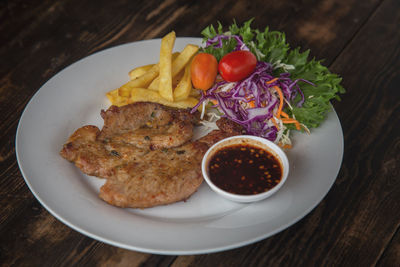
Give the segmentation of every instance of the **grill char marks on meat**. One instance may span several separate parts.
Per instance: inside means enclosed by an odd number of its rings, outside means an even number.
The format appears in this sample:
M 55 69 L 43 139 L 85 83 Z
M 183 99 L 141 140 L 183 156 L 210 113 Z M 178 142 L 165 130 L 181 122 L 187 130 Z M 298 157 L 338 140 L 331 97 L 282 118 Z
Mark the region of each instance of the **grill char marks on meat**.
M 241 134 L 241 129 L 236 127 L 234 123 L 222 118 L 217 124 L 222 130 L 215 130 L 196 141 L 191 141 L 194 124 L 198 122 L 198 117 L 189 113 L 189 111 L 170 108 L 154 103 L 141 102 L 121 107 L 112 106 L 106 111 L 101 112 L 105 125 L 101 131 L 95 126 L 85 126 L 75 131 L 70 137 L 60 152 L 61 156 L 72 162 L 86 174 L 107 179 L 105 184 L 100 188 L 100 197 L 108 203 L 120 207 L 145 208 L 168 204 L 187 199 L 195 192 L 202 183 L 201 162 L 203 156 L 209 146 L 226 137 Z M 177 141 L 170 141 L 170 137 Z
M 210 147 L 214 144 L 223 139 L 226 138 L 233 136 L 240 135 L 245 133 L 243 127 L 240 125 L 224 117 L 219 119 L 216 123 L 219 129 L 220 130 L 214 130 L 198 140 L 198 141 L 202 142 L 206 144 Z
M 115 179 L 108 179 L 106 183 L 100 188 L 100 197 L 107 202 L 113 205 L 121 207 L 147 208 L 149 207 L 168 204 L 187 199 L 196 191 L 203 181 L 200 164 L 203 156 L 208 148 L 206 144 L 199 142 L 189 142 L 185 145 L 165 150 L 158 150 L 152 151 L 145 155 L 140 162 L 131 162 L 124 166 L 116 169 Z
M 95 176 L 103 178 L 111 178 L 114 174 L 114 168 L 125 163 L 121 156 L 116 156 L 116 149 L 114 149 L 114 144 L 108 144 L 98 140 L 97 138 L 100 132 L 100 130 L 95 126 L 89 125 L 78 129 L 70 136 L 67 143 L 63 147 L 60 153 L 62 157 L 74 163 L 82 172 L 92 176 Z M 128 154 L 132 151 L 134 151 L 136 156 L 144 152 L 133 146 L 123 146 L 125 152 Z M 122 150 L 118 150 L 118 154 L 120 154 Z
M 102 111 L 101 115 L 104 120 L 104 125 L 99 135 L 98 139 L 131 144 L 141 148 L 159 149 L 178 146 L 190 140 L 193 135 L 193 127 L 198 118 L 187 110 L 181 110 L 167 107 L 159 104 L 146 102 L 139 102 L 134 104 L 128 105 L 121 107 L 112 106 L 106 111 Z

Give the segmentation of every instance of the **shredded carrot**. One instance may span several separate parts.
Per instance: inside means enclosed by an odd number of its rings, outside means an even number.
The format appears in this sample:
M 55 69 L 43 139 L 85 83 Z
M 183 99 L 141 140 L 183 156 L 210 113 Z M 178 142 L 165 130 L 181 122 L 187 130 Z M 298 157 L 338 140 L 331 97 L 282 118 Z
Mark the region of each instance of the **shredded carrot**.
M 289 144 L 285 144 L 285 146 L 284 144 L 282 148 L 287 149 L 293 148 L 291 147 L 293 146 Z
M 209 100 L 215 105 L 219 104 L 218 103 L 218 101 L 214 99 Z
M 282 121 L 284 123 L 294 123 L 295 125 L 297 130 L 299 130 L 301 129 L 301 125 L 300 124 L 296 119 L 290 118 L 288 114 L 283 111 L 282 112 L 284 98 L 283 94 L 281 90 L 278 86 L 273 86 L 273 87 L 277 92 L 279 96 L 280 100 L 279 106 L 276 115 L 276 117 Z M 277 123 L 274 118 L 270 118 L 273 123 L 277 128 L 279 130 L 278 124 Z M 268 82 L 266 83 L 273 82 L 274 79 Z M 281 118 L 281 116 L 283 117 L 285 118 Z
M 283 111 L 281 111 L 281 115 L 286 118 L 289 118 L 289 115 Z
M 253 97 L 249 96 L 248 95 L 246 91 L 245 93 L 245 99 L 249 101 L 248 103 L 251 108 L 254 108 L 255 106 L 255 101 L 250 99 L 254 99 Z
M 255 101 L 250 99 L 254 99 L 253 97 L 249 96 L 248 95 L 246 91 L 245 93 L 245 99 L 249 101 L 248 103 L 251 108 L 255 108 Z
M 266 82 L 266 84 L 270 84 L 278 80 L 278 78 L 275 78 L 271 80 Z
M 279 142 L 278 145 L 279 146 L 284 149 L 288 149 L 292 148 L 292 145 L 291 144 L 287 144 L 283 145 L 282 142 Z
M 298 123 L 298 121 L 294 119 L 290 118 L 283 118 L 281 119 L 283 123 Z
M 277 129 L 278 130 L 279 130 L 279 126 L 276 121 L 274 117 L 272 117 L 271 120 Z
M 273 86 L 273 87 L 277 92 L 279 96 L 280 100 L 280 102 L 277 113 L 277 118 L 280 118 L 283 106 L 283 101 L 284 99 L 283 94 L 281 90 L 278 86 Z
M 301 125 L 300 124 L 297 120 L 293 119 L 291 119 L 283 118 L 282 121 L 284 123 L 294 123 L 296 127 L 297 130 L 300 130 L 301 129 Z

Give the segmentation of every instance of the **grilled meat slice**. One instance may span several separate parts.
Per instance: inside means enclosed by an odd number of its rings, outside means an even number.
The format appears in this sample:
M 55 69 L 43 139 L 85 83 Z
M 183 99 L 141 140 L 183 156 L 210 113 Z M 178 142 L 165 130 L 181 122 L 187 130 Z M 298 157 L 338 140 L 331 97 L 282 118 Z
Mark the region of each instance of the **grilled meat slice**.
M 223 117 L 216 121 L 216 124 L 220 130 L 233 135 L 238 135 L 243 134 L 245 133 L 243 127 L 240 125 L 232 121 L 225 117 Z
M 70 136 L 67 143 L 65 144 L 59 154 L 66 159 L 72 162 L 84 173 L 93 176 L 104 178 L 112 178 L 114 175 L 115 168 L 128 162 L 137 161 L 149 151 L 129 144 L 123 144 L 112 142 L 99 141 L 97 137 L 100 131 L 96 126 L 89 125 L 78 129 Z
M 117 142 L 121 142 L 133 144 L 138 147 L 145 148 L 155 149 L 178 146 L 190 140 L 193 135 L 193 126 L 197 119 L 197 115 L 190 114 L 189 110 L 176 109 L 164 106 L 156 103 L 144 102 L 138 102 L 136 103 L 120 107 L 112 106 L 106 111 L 102 110 L 101 115 L 104 120 L 104 125 L 98 137 L 99 140 L 112 140 Z
M 164 205 L 187 199 L 196 191 L 203 181 L 201 170 L 201 164 L 202 158 L 208 147 L 206 144 L 194 141 L 178 147 L 167 149 L 151 151 L 143 157 L 141 161 L 135 161 L 116 168 L 115 174 L 113 179 L 108 179 L 106 183 L 100 188 L 100 198 L 112 205 L 121 207 L 142 208 L 146 208 L 160 205 Z
M 214 130 L 199 139 L 198 141 L 206 144 L 210 147 L 214 144 L 223 139 L 229 137 L 244 134 L 244 130 L 242 126 L 224 117 L 215 122 L 217 126 L 218 126 L 219 130 Z
M 137 129 L 134 131 L 125 132 L 120 134 L 116 134 L 106 139 L 116 142 L 132 144 L 140 148 L 148 148 L 152 150 L 157 149 L 168 148 L 178 146 L 188 141 L 192 138 L 193 134 L 193 125 L 184 121 L 176 120 L 167 125 L 160 126 L 156 127 L 144 127 Z

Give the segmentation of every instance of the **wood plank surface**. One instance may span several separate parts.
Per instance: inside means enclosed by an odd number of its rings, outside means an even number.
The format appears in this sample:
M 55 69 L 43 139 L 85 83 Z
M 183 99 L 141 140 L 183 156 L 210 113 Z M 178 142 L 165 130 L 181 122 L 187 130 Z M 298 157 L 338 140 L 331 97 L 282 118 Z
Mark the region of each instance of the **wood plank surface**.
M 0 266 L 400 266 L 400 244 L 399 240 L 400 206 L 399 164 L 400 160 L 400 73 L 400 2 L 396 0 L 362 0 L 254 1 L 185 1 L 181 0 L 151 1 L 90 1 L 86 0 L 30 1 L 17 0 L 0 2 Z M 130 251 L 100 242 L 76 232 L 56 219 L 42 207 L 29 190 L 19 170 L 15 153 L 15 135 L 19 119 L 28 101 L 47 80 L 67 66 L 97 51 L 117 45 L 145 39 L 159 38 L 174 29 L 178 37 L 187 36 L 197 37 L 203 28 L 218 21 L 225 25 L 231 24 L 234 18 L 239 23 L 255 17 L 253 27 L 263 28 L 268 25 L 271 29 L 284 31 L 293 47 L 301 46 L 303 50 L 311 48 L 311 54 L 318 59 L 325 59 L 324 64 L 343 77 L 343 84 L 347 91 L 340 102 L 334 100 L 333 104 L 342 124 L 345 146 L 343 163 L 336 182 L 326 197 L 311 213 L 291 227 L 265 240 L 236 249 L 204 255 L 166 256 Z

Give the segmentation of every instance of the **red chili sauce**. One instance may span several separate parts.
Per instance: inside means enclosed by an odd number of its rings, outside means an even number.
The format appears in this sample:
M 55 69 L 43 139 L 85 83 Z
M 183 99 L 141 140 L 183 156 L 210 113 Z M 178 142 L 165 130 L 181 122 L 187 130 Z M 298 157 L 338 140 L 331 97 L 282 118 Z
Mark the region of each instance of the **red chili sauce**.
M 238 144 L 225 147 L 217 151 L 212 157 L 208 165 L 209 177 L 214 184 L 225 191 L 236 194 L 245 195 L 251 195 L 261 193 L 270 190 L 279 183 L 282 177 L 282 169 L 280 161 L 272 154 L 265 150 L 255 146 L 247 144 Z

